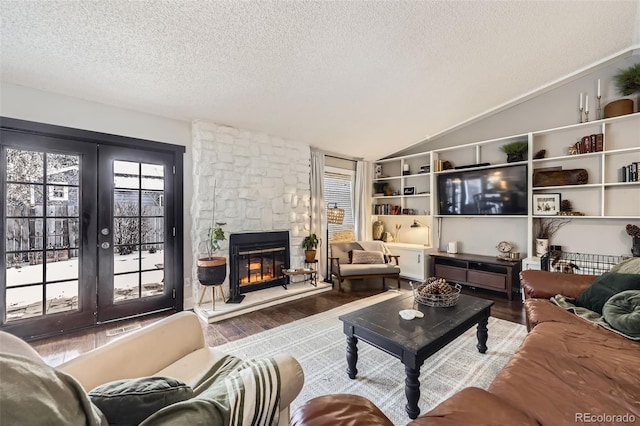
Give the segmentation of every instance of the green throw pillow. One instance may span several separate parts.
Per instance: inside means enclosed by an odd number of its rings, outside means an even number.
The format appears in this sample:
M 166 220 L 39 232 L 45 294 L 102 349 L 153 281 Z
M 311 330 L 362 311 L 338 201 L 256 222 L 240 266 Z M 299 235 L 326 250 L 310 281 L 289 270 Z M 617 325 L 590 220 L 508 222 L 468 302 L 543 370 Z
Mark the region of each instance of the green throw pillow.
M 593 311 L 602 314 L 602 309 L 607 300 L 616 294 L 626 290 L 640 290 L 640 274 L 633 274 L 611 273 L 610 272 L 602 275 L 598 278 L 576 298 L 575 304 Z
M 613 328 L 622 333 L 633 338 L 640 338 L 640 290 L 628 290 L 619 293 L 611 297 L 603 306 L 603 317 Z
M 635 257 L 624 260 L 611 268 L 610 272 L 614 273 L 633 274 L 640 274 L 640 257 Z
M 142 377 L 142 378 L 114 381 L 96 387 L 88 394 L 93 404 L 97 406 L 106 417 L 110 425 L 137 425 L 152 414 L 161 409 L 171 404 L 189 399 L 193 396 L 193 391 L 189 386 L 177 379 L 168 377 Z

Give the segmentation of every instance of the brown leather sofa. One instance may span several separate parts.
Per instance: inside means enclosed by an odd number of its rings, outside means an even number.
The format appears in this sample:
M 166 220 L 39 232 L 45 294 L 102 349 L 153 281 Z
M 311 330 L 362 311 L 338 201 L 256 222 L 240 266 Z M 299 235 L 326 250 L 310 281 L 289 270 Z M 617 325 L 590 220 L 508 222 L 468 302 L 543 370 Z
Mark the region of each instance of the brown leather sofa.
M 586 321 L 552 304 L 548 299 L 558 293 L 574 298 L 597 277 L 528 270 L 521 273 L 521 282 L 524 293 L 529 333 L 523 343 L 486 391 L 478 388 L 466 388 L 446 400 L 429 412 L 410 422 L 409 426 L 426 425 L 572 425 L 583 423 L 604 424 L 640 424 L 640 342 L 630 340 Z M 296 412 L 292 417 L 296 426 L 306 424 Z M 332 423 L 358 425 L 357 414 L 348 421 Z M 324 400 L 324 409 L 330 409 L 329 400 Z M 346 413 L 341 411 L 341 420 L 347 419 Z M 308 405 L 305 409 L 310 414 Z M 376 424 L 387 424 L 382 421 Z

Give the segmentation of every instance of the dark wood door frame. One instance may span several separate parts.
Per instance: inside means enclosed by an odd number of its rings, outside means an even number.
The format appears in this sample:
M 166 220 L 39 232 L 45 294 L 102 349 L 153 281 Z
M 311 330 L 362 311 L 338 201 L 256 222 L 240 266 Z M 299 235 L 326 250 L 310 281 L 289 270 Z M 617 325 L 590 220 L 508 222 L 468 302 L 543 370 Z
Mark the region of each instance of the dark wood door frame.
M 10 118 L 0 116 L 0 130 L 31 135 L 35 135 L 97 145 L 104 145 L 171 154 L 174 158 L 175 170 L 175 204 L 172 214 L 175 219 L 176 232 L 175 243 L 176 250 L 174 259 L 178 260 L 175 271 L 176 286 L 175 303 L 174 309 L 178 311 L 183 310 L 184 288 L 182 278 L 184 271 L 183 259 L 184 249 L 183 180 L 184 167 L 183 162 L 185 147 L 171 144 L 123 136 L 66 127 Z M 26 323 L 21 326 L 18 322 L 8 325 L 4 323 L 5 314 L 4 310 L 5 298 L 4 290 L 5 286 L 4 279 L 6 267 L 6 255 L 0 261 L 0 271 L 2 275 L 1 290 L 0 296 L 2 300 L 0 311 L 0 329 L 11 332 L 28 339 L 47 336 L 77 329 L 72 327 L 61 329 L 54 326 L 45 326 L 30 330 Z M 0 246 L 2 253 L 5 253 L 4 236 Z M 86 240 L 88 244 L 96 245 L 94 240 Z M 96 220 L 95 213 L 92 220 Z M 6 219 L 2 217 L 2 224 Z

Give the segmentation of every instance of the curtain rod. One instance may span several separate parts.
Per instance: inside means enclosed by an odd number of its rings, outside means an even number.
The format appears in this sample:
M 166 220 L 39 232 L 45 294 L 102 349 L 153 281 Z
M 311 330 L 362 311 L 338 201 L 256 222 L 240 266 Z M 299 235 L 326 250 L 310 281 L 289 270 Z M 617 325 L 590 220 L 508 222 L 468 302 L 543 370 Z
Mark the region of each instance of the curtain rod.
M 319 152 L 327 156 L 339 159 L 347 160 L 352 161 L 362 161 L 365 159 L 362 157 L 350 157 L 340 154 L 327 151 L 311 147 L 313 151 Z

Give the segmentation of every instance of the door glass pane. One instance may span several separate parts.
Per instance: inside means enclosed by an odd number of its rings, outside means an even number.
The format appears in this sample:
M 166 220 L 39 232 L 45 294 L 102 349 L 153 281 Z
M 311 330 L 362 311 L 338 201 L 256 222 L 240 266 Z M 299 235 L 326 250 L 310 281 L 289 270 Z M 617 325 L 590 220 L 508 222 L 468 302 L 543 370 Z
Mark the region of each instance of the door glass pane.
M 139 237 L 140 239 L 139 231 L 140 219 L 133 217 L 114 217 L 114 223 L 113 240 L 116 247 L 117 253 L 124 255 L 129 254 L 135 250 L 133 246 L 140 242 Z
M 43 239 L 42 235 L 43 229 L 43 219 L 7 219 L 7 222 L 5 234 L 7 251 L 12 250 L 37 250 L 43 248 Z
M 140 178 L 139 163 L 115 160 L 114 163 L 114 188 L 123 188 L 140 189 Z
M 130 273 L 132 274 L 114 275 L 114 302 L 132 299 L 139 298 L 139 273 Z
M 147 245 L 143 245 L 142 248 L 141 266 L 142 270 L 163 269 L 164 257 L 163 244 L 152 244 Z
M 54 184 L 64 184 L 78 186 L 79 184 L 79 175 L 80 159 L 78 155 L 58 154 L 47 153 L 47 182 L 49 185 Z
M 164 207 L 164 180 L 165 166 L 153 164 L 122 161 L 114 161 L 113 223 L 114 263 L 114 302 L 135 298 L 151 296 L 164 293 L 164 246 L 165 230 Z
M 43 212 L 43 186 L 32 184 L 17 184 L 7 183 L 7 217 L 15 216 L 19 217 L 38 216 L 42 216 Z
M 44 171 L 44 153 L 40 152 L 16 149 L 7 149 L 7 182 L 25 182 L 42 183 Z
M 127 272 L 140 271 L 140 245 L 133 245 L 126 245 L 114 247 L 114 274 L 117 274 Z
M 144 164 L 144 162 L 141 166 L 142 172 L 142 189 L 163 190 L 164 188 L 164 165 Z
M 142 243 L 160 243 L 164 241 L 164 218 L 160 217 L 153 217 L 149 218 L 142 218 Z
M 47 285 L 47 294 L 46 313 L 49 314 L 74 310 L 78 310 L 78 280 L 51 284 Z
M 142 213 L 143 216 L 164 216 L 164 206 L 163 191 L 142 191 L 142 206 L 143 204 Z
M 7 288 L 6 293 L 6 306 L 7 312 L 6 316 L 8 321 L 18 320 L 42 315 L 42 305 L 43 285 L 36 285 L 36 286 L 16 288 Z
M 164 275 L 163 270 L 158 270 L 154 271 L 142 272 L 142 295 L 143 297 L 156 295 L 163 294 L 164 290 Z
M 43 266 L 41 260 L 41 253 L 37 252 L 20 252 L 18 253 L 8 253 L 6 256 L 6 279 L 7 287 L 11 287 L 26 284 L 43 283 Z
M 47 262 L 46 267 L 47 277 L 47 281 L 59 281 L 79 278 L 79 268 L 77 254 L 77 250 L 49 250 L 47 253 Z
M 75 187 L 52 185 L 47 185 L 47 215 L 50 217 L 60 216 L 75 217 L 79 217 L 79 188 Z

